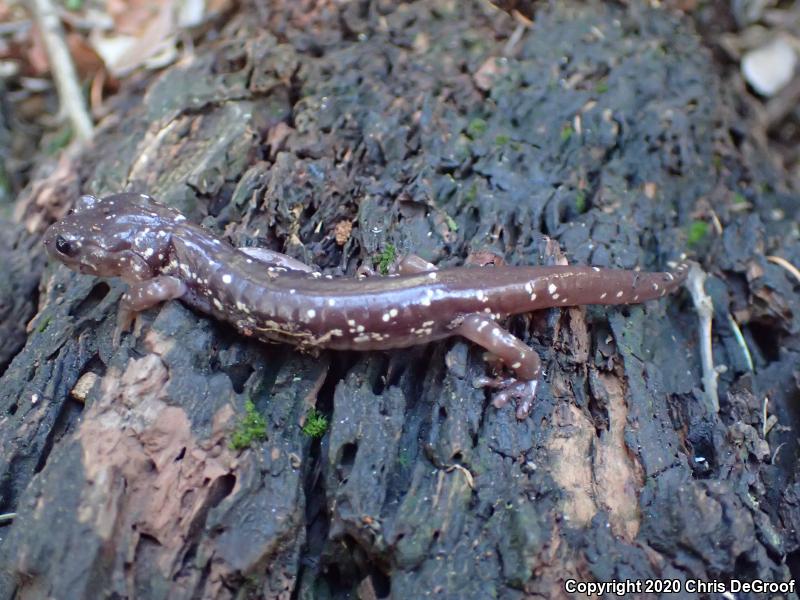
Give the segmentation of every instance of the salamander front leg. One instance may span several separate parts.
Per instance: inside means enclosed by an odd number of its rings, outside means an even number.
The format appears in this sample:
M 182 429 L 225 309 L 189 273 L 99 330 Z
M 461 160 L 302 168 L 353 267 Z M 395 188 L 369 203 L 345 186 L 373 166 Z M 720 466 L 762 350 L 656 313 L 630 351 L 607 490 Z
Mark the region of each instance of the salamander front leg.
M 512 398 L 516 401 L 516 417 L 521 420 L 527 417 L 531 409 L 541 369 L 537 353 L 491 319 L 479 313 L 467 315 L 464 320 L 454 331 L 484 348 L 501 361 L 514 372 L 515 378 L 495 381 L 492 385 L 501 389 L 493 398 L 493 406 L 500 408 Z
M 137 313 L 152 307 L 162 302 L 182 297 L 187 292 L 187 287 L 180 279 L 165 275 L 160 275 L 148 280 L 130 284 L 127 292 L 122 296 L 119 308 L 117 323 L 113 338 L 114 348 L 119 345 L 121 332 L 129 329 Z
M 436 271 L 438 267 L 418 256 L 413 254 L 409 254 L 402 259 L 397 265 L 396 268 L 397 272 L 401 275 L 417 274 L 432 271 Z
M 406 256 L 401 260 L 396 260 L 388 265 L 388 274 L 393 275 L 406 275 L 423 273 L 437 270 L 436 266 L 416 255 L 411 254 Z M 380 274 L 372 267 L 367 264 L 362 264 L 357 271 L 357 276 L 361 278 L 376 276 Z
M 276 268 L 283 269 L 288 271 L 311 272 L 315 271 L 314 267 L 309 266 L 302 262 L 289 256 L 269 249 L 256 247 L 240 247 L 239 250 L 254 259 L 262 263 L 269 268 Z
M 396 264 L 396 271 L 401 275 L 422 273 L 438 270 L 435 265 L 418 256 L 413 254 L 409 254 Z M 483 267 L 490 266 L 503 266 L 505 262 L 502 256 L 486 251 L 479 251 L 481 252 L 471 253 L 467 258 L 465 264 L 471 266 Z

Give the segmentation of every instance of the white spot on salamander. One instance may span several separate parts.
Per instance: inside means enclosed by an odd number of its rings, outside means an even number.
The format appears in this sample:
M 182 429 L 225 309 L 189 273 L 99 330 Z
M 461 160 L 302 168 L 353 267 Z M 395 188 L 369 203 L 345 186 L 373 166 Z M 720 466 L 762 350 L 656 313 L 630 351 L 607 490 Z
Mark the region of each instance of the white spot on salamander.
M 314 318 L 316 315 L 316 311 L 312 308 L 313 309 L 308 309 L 306 313 L 307 317 L 310 319 Z
M 600 295 L 600 299 L 602 300 L 606 298 L 607 294 L 608 293 L 604 292 Z
M 332 306 L 331 307 L 335 306 L 336 302 L 335 299 L 331 298 L 330 297 L 327 301 L 328 306 Z
M 548 286 L 548 291 L 551 296 L 558 297 L 554 295 L 558 289 L 556 285 L 552 283 L 551 282 Z
M 395 308 L 391 308 L 393 309 L 390 309 L 389 313 L 392 318 L 397 317 L 398 313 L 398 310 Z
M 621 290 L 617 292 L 616 296 L 617 298 L 621 298 L 623 295 L 623 291 Z
M 223 283 L 228 284 L 230 284 L 232 281 L 232 275 L 227 273 L 223 275 L 222 278 Z

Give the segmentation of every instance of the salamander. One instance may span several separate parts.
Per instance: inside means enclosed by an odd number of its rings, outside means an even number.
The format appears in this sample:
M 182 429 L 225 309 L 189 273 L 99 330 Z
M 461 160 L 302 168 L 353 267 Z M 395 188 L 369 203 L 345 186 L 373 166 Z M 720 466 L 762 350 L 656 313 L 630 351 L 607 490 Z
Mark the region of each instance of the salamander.
M 120 304 L 120 328 L 134 314 L 167 300 L 178 299 L 195 309 L 232 324 L 240 333 L 263 340 L 290 343 L 303 349 L 378 350 L 401 348 L 459 335 L 481 346 L 513 372 L 514 377 L 492 380 L 499 390 L 493 398 L 496 407 L 513 398 L 518 400 L 517 415 L 522 418 L 529 411 L 541 370 L 538 354 L 498 324 L 508 316 L 547 308 L 590 304 L 613 305 L 639 303 L 659 298 L 677 289 L 685 278 L 688 266 L 682 262 L 671 272 L 645 272 L 582 266 L 527 267 L 523 266 L 464 267 L 440 269 L 413 255 L 400 263 L 397 275 L 356 279 L 329 277 L 286 255 L 263 249 L 237 249 L 205 229 L 188 221 L 184 215 L 144 194 L 122 193 L 99 199 L 89 195 L 80 198 L 71 212 L 48 228 L 43 241 L 49 254 L 74 270 L 96 276 L 121 278 L 130 285 Z

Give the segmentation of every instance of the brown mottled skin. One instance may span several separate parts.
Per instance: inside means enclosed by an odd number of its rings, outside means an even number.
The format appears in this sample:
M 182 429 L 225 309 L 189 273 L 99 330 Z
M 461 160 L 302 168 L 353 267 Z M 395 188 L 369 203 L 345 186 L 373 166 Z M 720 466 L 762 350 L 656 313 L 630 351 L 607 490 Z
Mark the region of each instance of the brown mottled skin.
M 679 287 L 688 272 L 684 263 L 672 272 L 653 273 L 574 266 L 454 268 L 440 270 L 412 255 L 400 265 L 400 275 L 362 279 L 332 279 L 289 257 L 264 249 L 236 249 L 201 227 L 188 222 L 183 215 L 143 194 L 121 193 L 99 200 L 88 195 L 81 198 L 72 212 L 47 230 L 44 241 L 49 254 L 76 271 L 99 276 L 119 276 L 131 285 L 122 302 L 122 314 L 128 315 L 177 297 L 190 306 L 233 324 L 242 333 L 266 340 L 290 343 L 305 349 L 322 348 L 364 350 L 402 348 L 460 334 L 487 349 L 512 370 L 517 378 L 503 381 L 494 405 L 501 405 L 513 396 L 522 400 L 516 413 L 521 417 L 528 413 L 541 367 L 536 353 L 496 323 L 509 315 L 553 307 L 593 304 L 617 305 L 643 302 L 661 297 Z

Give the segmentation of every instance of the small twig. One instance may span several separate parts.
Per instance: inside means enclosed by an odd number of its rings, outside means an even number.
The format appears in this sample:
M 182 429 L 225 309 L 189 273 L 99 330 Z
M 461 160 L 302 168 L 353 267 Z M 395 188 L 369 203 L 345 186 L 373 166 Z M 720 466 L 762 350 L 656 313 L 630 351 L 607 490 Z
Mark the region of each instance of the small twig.
M 475 489 L 474 479 L 470 471 L 461 465 L 457 464 L 454 464 L 447 466 L 446 471 L 448 473 L 454 470 L 459 470 L 465 478 L 467 484 L 471 489 Z
M 794 109 L 800 99 L 800 78 L 796 77 L 788 84 L 776 95 L 767 102 L 764 113 L 763 124 L 766 129 L 770 129 L 782 122 Z
M 779 444 L 773 453 L 771 457 L 770 464 L 775 464 L 777 457 L 778 454 L 781 449 L 786 443 L 787 442 L 782 442 L 784 443 Z
M 64 38 L 64 32 L 54 6 L 50 0 L 28 0 L 28 5 L 35 21 L 41 33 L 55 83 L 57 87 L 62 109 L 66 114 L 72 125 L 76 138 L 82 141 L 89 140 L 92 136 L 93 126 L 92 121 L 87 111 L 77 76 L 76 70 Z
M 719 402 L 717 388 L 717 372 L 713 365 L 712 338 L 713 305 L 711 299 L 704 290 L 706 275 L 697 264 L 692 263 L 688 274 L 687 287 L 692 297 L 695 308 L 699 318 L 699 331 L 703 386 L 710 409 L 715 413 L 719 411 Z
M 4 525 L 10 523 L 17 515 L 17 513 L 6 513 L 0 514 L 0 525 Z
M 745 339 L 738 324 L 730 313 L 728 313 L 728 317 L 729 325 L 734 334 L 734 336 L 745 357 L 749 371 L 753 372 L 754 368 L 751 354 L 748 347 Z
M 709 212 L 714 229 L 717 236 L 722 236 L 724 232 L 723 227 L 719 218 L 715 211 L 711 208 L 709 208 Z
M 791 263 L 785 259 L 779 256 L 773 255 L 769 255 L 766 257 L 769 262 L 771 262 L 780 266 L 786 270 L 796 279 L 800 282 L 800 270 Z
M 533 21 L 529 18 L 516 9 L 511 9 L 511 15 L 518 23 L 523 25 L 527 28 L 531 28 L 533 25 Z
M 528 28 L 524 25 L 519 22 L 504 46 L 503 51 L 504 56 L 510 56 L 513 52 L 516 46 L 520 40 L 523 34 Z

